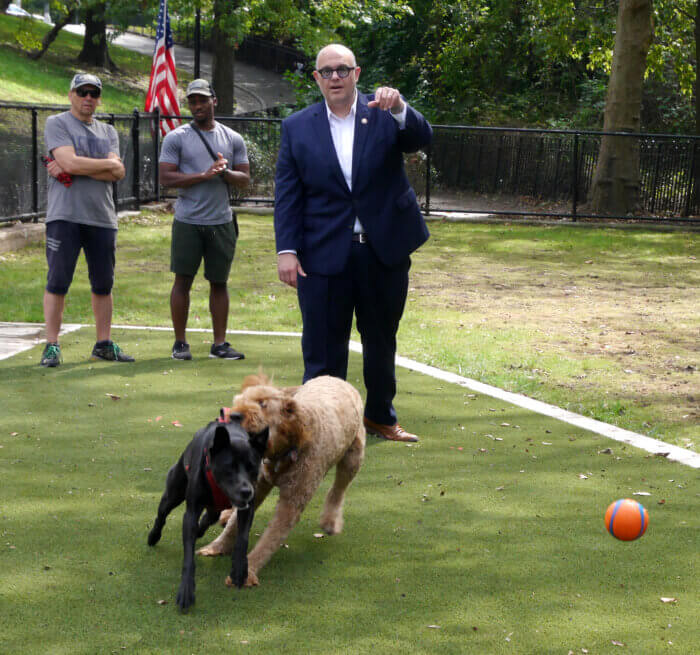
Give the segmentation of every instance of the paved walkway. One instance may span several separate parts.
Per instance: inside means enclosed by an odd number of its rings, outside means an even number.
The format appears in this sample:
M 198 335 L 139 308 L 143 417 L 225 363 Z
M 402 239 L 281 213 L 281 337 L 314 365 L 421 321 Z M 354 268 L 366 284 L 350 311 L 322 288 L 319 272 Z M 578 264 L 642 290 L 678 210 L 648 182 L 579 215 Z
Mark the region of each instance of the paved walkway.
M 234 84 L 236 107 L 235 113 L 238 114 L 270 108 L 282 104 L 292 104 L 295 100 L 292 86 L 283 76 L 263 68 L 236 61 L 234 67 Z M 114 41 L 115 44 L 133 51 L 152 57 L 154 46 L 154 40 L 148 37 L 128 33 L 119 35 Z M 194 69 L 194 49 L 175 45 L 175 66 L 193 73 Z M 212 53 L 202 51 L 200 61 L 200 75 L 211 80 L 212 66 Z M 75 34 L 84 34 L 84 25 L 70 25 L 63 28 Z

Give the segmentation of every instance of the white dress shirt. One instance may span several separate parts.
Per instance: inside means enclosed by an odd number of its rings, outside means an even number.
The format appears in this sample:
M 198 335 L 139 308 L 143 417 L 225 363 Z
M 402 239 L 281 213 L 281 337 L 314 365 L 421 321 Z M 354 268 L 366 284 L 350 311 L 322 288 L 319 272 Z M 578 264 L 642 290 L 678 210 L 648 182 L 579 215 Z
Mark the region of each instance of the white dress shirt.
M 352 168 L 356 110 L 358 96 L 356 91 L 352 106 L 347 116 L 343 118 L 336 116 L 326 102 L 327 114 L 333 143 L 343 176 L 350 191 L 352 190 Z M 407 109 L 407 104 L 404 100 L 404 110 L 398 114 L 389 112 L 399 125 L 399 129 L 405 129 Z M 361 234 L 365 230 L 356 216 L 353 232 Z M 294 251 L 281 251 L 277 254 L 289 253 Z

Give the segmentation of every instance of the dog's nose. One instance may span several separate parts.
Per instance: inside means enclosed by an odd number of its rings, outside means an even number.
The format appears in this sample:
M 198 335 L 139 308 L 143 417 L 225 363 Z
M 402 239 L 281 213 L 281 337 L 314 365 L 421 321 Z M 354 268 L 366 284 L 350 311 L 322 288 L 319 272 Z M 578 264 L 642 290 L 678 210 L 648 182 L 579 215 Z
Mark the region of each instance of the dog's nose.
M 252 500 L 254 493 L 254 489 L 252 485 L 247 483 L 242 485 L 238 490 L 238 495 L 240 499 L 243 503 L 248 503 Z

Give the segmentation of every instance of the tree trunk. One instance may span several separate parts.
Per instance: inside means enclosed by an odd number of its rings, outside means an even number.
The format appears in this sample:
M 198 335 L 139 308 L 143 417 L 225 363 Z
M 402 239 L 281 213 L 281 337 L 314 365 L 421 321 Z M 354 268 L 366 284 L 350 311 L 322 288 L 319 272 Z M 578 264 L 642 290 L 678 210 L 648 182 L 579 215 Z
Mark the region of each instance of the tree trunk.
M 696 7 L 696 13 L 694 26 L 695 46 L 695 53 L 696 73 L 694 87 L 696 118 L 696 135 L 700 135 L 700 0 L 697 0 Z
M 692 157 L 692 179 L 690 183 L 689 193 L 690 195 L 684 215 L 692 214 L 697 215 L 700 209 L 700 145 L 697 141 L 693 144 Z M 694 99 L 696 116 L 695 121 L 695 134 L 700 137 L 700 0 L 697 0 L 696 7 L 696 15 L 694 21 L 695 55 L 695 65 L 696 74 L 694 86 Z
M 620 0 L 611 74 L 608 85 L 604 117 L 604 131 L 639 132 L 643 80 L 646 67 L 646 59 L 653 37 L 652 0 Z M 635 210 L 638 199 L 640 177 L 639 164 L 639 143 L 636 137 L 603 136 L 597 164 L 593 179 L 590 199 L 592 212 L 625 215 Z
M 234 111 L 234 62 L 233 49 L 228 42 L 227 36 L 222 26 L 222 20 L 233 3 L 225 0 L 214 0 L 214 15 L 212 31 L 213 63 L 212 84 L 217 95 L 217 104 L 216 113 L 223 115 L 232 115 Z
M 50 31 L 45 34 L 42 40 L 42 44 L 40 48 L 27 53 L 28 57 L 33 60 L 37 60 L 42 57 L 57 37 L 61 30 L 71 21 L 73 13 L 74 7 L 69 4 L 69 11 L 54 24 Z
M 78 57 L 78 61 L 93 66 L 107 69 L 113 71 L 117 69 L 109 54 L 106 30 L 105 12 L 106 6 L 102 4 L 87 9 L 85 21 L 85 32 L 82 51 Z

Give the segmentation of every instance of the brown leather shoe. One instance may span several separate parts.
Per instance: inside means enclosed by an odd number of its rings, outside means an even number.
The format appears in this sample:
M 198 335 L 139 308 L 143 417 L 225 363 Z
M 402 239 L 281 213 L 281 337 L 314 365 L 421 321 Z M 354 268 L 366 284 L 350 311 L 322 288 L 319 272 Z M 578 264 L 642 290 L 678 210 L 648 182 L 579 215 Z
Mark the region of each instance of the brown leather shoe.
M 388 440 L 402 442 L 416 442 L 419 440 L 417 436 L 406 431 L 397 423 L 393 425 L 378 424 L 370 420 L 365 417 L 363 420 L 366 431 L 371 434 L 381 437 Z

